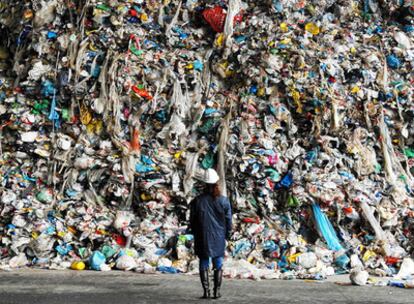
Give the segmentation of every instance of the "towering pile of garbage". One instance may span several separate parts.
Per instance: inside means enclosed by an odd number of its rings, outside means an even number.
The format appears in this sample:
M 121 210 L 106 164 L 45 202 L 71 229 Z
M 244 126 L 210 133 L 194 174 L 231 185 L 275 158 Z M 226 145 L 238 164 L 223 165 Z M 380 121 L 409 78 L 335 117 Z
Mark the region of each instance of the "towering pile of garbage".
M 381 276 L 398 274 L 405 278 L 412 274 L 413 202 L 414 127 L 413 123 L 414 1 L 292 0 L 255 1 L 181 0 L 72 0 L 12 1 L 0 4 L 0 240 L 1 268 L 32 267 L 109 270 L 114 268 L 147 272 L 197 272 L 197 262 L 191 248 L 192 236 L 186 233 L 189 202 L 203 189 L 196 175 L 209 168 L 215 168 L 221 176 L 221 189 L 231 200 L 234 216 L 234 232 L 229 243 L 225 275 L 232 277 L 322 279 L 335 273 L 366 271 Z

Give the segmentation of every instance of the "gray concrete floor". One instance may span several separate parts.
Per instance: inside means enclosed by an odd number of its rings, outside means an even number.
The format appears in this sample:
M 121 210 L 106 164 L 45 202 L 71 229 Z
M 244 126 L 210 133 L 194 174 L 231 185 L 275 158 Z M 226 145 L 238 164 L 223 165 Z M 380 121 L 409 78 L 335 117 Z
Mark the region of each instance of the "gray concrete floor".
M 388 287 L 377 287 L 371 286 L 363 287 L 338 285 L 337 282 L 348 283 L 348 276 L 333 277 L 323 282 L 295 280 L 291 281 L 275 280 L 260 281 L 240 280 L 225 280 L 223 284 L 223 298 L 219 300 L 200 300 L 201 290 L 200 284 L 197 276 L 175 275 L 144 275 L 131 272 L 110 271 L 112 272 L 72 271 L 21 270 L 10 272 L 0 271 L 0 304 L 17 304 L 28 303 L 32 304 L 69 303 L 89 304 L 155 303 L 201 303 L 205 302 L 236 303 L 307 303 L 311 304 L 336 303 L 414 303 L 414 289 L 404 289 Z

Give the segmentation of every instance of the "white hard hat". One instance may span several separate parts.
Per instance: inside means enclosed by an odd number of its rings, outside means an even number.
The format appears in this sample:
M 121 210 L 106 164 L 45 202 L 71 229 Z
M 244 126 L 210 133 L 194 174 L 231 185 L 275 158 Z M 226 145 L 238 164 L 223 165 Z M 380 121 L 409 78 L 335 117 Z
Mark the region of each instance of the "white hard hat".
M 210 168 L 205 171 L 205 175 L 204 182 L 208 184 L 214 184 L 218 182 L 220 178 L 219 177 L 218 173 L 213 169 Z

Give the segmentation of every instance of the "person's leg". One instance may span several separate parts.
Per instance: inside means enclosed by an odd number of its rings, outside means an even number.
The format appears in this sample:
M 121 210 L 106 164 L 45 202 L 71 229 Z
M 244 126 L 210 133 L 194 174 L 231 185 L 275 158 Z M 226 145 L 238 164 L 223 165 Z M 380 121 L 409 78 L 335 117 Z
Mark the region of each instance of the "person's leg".
M 210 263 L 210 259 L 208 258 L 200 258 L 199 261 L 199 270 L 201 271 L 208 270 L 209 268 Z
M 200 258 L 199 263 L 199 268 L 200 278 L 204 293 L 202 297 L 203 298 L 210 298 L 209 278 L 209 269 L 210 259 L 208 258 Z
M 213 258 L 214 276 L 214 298 L 216 298 L 216 299 L 221 297 L 220 291 L 222 282 L 222 276 L 223 272 L 222 267 L 223 267 L 224 257 L 220 256 L 222 257 L 217 257 Z
M 223 264 L 224 260 L 224 257 L 220 256 L 222 257 L 216 257 L 212 259 L 213 263 L 213 269 L 218 270 L 222 269 Z

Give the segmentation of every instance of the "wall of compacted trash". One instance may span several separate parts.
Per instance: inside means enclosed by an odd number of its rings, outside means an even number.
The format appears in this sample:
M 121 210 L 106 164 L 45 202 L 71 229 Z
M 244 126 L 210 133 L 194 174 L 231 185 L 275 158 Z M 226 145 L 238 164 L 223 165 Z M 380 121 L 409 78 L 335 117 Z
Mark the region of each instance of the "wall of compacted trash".
M 227 0 L 123 0 L 43 0 L 21 1 L 11 0 L 0 3 L 0 269 L 13 269 L 26 266 L 53 269 L 133 270 L 139 272 L 198 273 L 198 262 L 192 250 L 192 235 L 187 233 L 189 202 L 203 189 L 196 176 L 208 168 L 216 168 L 221 176 L 221 190 L 230 198 L 234 214 L 234 232 L 228 244 L 224 274 L 228 277 L 261 279 L 280 278 L 324 279 L 333 274 L 349 273 L 353 284 L 385 285 L 377 277 L 390 276 L 389 284 L 402 287 L 414 287 L 413 237 L 414 229 L 413 179 L 414 153 L 413 97 L 414 69 L 414 1 L 394 0 Z

